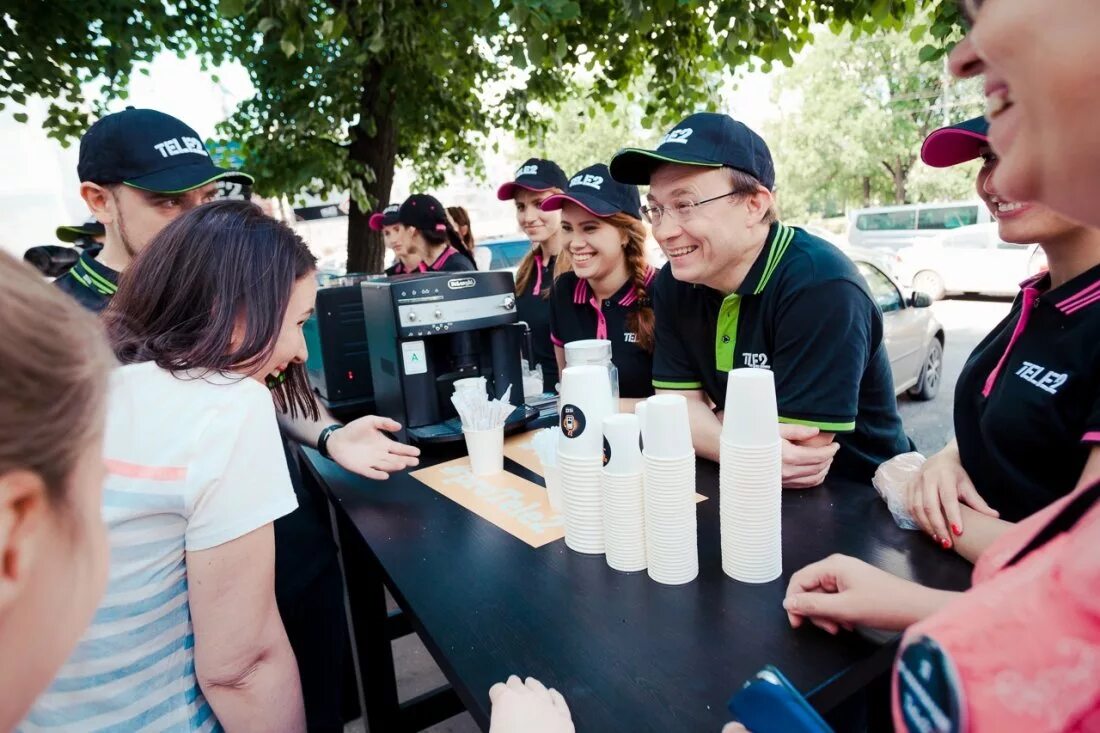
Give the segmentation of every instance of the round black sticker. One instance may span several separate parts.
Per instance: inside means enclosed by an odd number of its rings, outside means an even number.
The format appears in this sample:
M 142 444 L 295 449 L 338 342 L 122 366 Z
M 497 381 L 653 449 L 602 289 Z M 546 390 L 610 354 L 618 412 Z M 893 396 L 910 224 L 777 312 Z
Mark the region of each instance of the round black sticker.
M 605 436 L 603 439 L 603 466 L 606 466 L 609 462 L 611 458 L 611 448 L 608 441 Z
M 955 668 L 946 652 L 930 637 L 924 636 L 907 645 L 903 650 L 897 663 L 897 684 L 899 708 L 905 723 L 905 730 L 912 732 L 934 731 L 938 733 L 957 733 L 967 729 L 965 718 L 966 714 L 962 685 Z
M 586 420 L 584 414 L 579 407 L 571 404 L 567 404 L 562 407 L 560 422 L 561 429 L 567 438 L 574 438 L 578 437 L 583 433 L 586 426 Z

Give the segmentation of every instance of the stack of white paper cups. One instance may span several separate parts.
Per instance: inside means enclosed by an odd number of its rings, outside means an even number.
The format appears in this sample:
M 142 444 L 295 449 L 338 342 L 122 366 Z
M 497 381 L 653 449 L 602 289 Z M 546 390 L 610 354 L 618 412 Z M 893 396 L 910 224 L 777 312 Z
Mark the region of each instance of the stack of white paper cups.
M 601 473 L 603 446 L 602 422 L 613 413 L 610 381 L 607 368 L 601 366 L 585 365 L 563 369 L 561 377 L 561 434 L 558 446 L 558 456 L 566 545 L 575 551 L 588 554 L 600 554 L 604 552 L 601 485 Z
M 678 395 L 657 395 L 647 400 L 643 440 L 645 471 L 645 529 L 648 575 L 657 582 L 672 585 L 684 584 L 694 579 L 698 574 L 697 526 L 695 496 L 695 459 L 685 398 Z
M 782 572 L 781 508 L 781 478 L 782 460 L 774 379 L 771 370 L 744 368 L 729 372 L 720 450 L 720 483 L 719 494 L 722 561 L 724 573 L 737 580 L 749 583 L 765 583 L 777 579 Z
M 639 425 L 637 417 L 631 414 L 618 414 L 605 418 L 603 423 L 604 443 L 604 464 L 602 474 L 602 497 L 605 549 L 608 565 L 614 569 L 626 572 L 640 571 L 646 568 L 646 552 L 644 532 L 643 465 L 639 441 Z

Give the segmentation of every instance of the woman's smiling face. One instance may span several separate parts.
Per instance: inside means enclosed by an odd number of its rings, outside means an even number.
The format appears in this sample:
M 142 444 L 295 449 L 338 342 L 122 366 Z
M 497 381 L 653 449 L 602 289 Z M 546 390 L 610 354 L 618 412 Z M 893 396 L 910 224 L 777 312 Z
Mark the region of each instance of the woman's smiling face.
M 1017 201 L 1041 201 L 1073 217 L 1100 226 L 1100 127 L 1100 43 L 1096 42 L 1100 24 L 1100 3 L 1095 0 L 966 0 L 973 28 L 953 51 L 950 58 L 951 71 L 959 77 L 984 76 L 990 142 L 1000 161 L 992 182 L 1007 198 Z

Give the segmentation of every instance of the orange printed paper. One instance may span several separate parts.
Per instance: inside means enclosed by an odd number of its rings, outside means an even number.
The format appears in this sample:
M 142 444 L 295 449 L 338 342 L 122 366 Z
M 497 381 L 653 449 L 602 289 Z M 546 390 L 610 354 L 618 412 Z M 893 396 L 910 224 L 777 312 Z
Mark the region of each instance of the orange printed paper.
M 507 471 L 490 476 L 475 476 L 470 469 L 468 458 L 464 457 L 413 472 L 409 474 L 429 487 L 533 547 L 539 547 L 565 536 L 563 518 L 551 508 L 544 488 Z

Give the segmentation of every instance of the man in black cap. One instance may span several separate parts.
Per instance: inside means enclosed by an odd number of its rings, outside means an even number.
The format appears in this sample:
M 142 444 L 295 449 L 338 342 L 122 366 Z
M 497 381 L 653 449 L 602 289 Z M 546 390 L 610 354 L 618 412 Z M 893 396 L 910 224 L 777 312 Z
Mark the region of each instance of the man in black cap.
M 213 164 L 202 140 L 194 130 L 176 118 L 154 110 L 128 108 L 121 112 L 109 115 L 94 123 L 81 139 L 78 166 L 81 195 L 95 218 L 104 228 L 103 248 L 96 257 L 86 251 L 66 274 L 56 280 L 57 285 L 94 312 L 103 310 L 116 290 L 119 274 L 162 228 L 182 213 L 216 197 L 218 180 L 250 184 L 252 177 L 240 172 L 221 169 Z
M 863 279 L 851 261 L 832 245 L 799 229 L 780 224 L 775 211 L 773 163 L 766 143 L 748 127 L 724 114 L 700 113 L 689 116 L 664 136 L 656 150 L 624 149 L 611 160 L 610 173 L 620 182 L 651 185 L 643 211 L 669 261 L 652 288 L 657 325 L 653 377 L 657 391 L 675 391 L 688 397 L 696 452 L 717 460 L 728 372 L 739 367 L 769 368 L 774 373 L 783 442 L 783 484 L 792 489 L 819 485 L 829 472 L 862 481 L 869 480 L 880 463 L 911 448 L 898 415 L 889 363 L 883 343 L 883 318 Z

